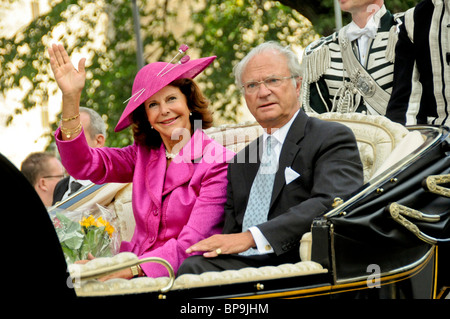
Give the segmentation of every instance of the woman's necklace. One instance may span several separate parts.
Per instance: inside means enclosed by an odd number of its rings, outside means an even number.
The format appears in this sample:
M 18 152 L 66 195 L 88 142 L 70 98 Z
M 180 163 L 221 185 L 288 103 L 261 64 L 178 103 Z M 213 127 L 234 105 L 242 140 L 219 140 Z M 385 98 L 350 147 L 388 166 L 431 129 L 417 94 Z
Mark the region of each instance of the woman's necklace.
M 165 151 L 165 155 L 167 159 L 171 159 L 175 158 L 177 154 L 175 154 L 168 152 L 167 148 Z

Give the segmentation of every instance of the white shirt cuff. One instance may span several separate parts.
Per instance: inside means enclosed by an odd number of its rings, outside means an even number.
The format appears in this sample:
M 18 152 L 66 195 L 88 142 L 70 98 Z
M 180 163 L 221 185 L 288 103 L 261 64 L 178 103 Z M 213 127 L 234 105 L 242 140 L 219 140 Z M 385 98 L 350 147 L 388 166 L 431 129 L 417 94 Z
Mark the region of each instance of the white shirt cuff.
M 260 230 L 255 226 L 253 226 L 248 229 L 251 233 L 256 244 L 257 249 L 260 254 L 264 254 L 273 253 L 274 251 L 272 247 Z

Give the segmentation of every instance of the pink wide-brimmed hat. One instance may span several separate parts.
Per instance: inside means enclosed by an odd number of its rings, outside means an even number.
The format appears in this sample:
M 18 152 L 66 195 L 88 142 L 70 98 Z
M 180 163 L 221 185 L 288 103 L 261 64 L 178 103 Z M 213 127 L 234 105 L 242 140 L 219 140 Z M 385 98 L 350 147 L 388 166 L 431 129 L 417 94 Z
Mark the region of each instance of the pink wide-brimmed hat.
M 184 56 L 179 62 L 175 64 L 163 62 L 154 62 L 143 67 L 137 74 L 134 80 L 131 97 L 127 100 L 128 102 L 115 128 L 115 132 L 121 131 L 127 127 L 132 123 L 130 118 L 133 111 L 150 97 L 169 84 L 173 81 L 179 79 L 188 78 L 193 79 L 207 67 L 217 56 L 206 57 L 190 61 L 189 56 Z

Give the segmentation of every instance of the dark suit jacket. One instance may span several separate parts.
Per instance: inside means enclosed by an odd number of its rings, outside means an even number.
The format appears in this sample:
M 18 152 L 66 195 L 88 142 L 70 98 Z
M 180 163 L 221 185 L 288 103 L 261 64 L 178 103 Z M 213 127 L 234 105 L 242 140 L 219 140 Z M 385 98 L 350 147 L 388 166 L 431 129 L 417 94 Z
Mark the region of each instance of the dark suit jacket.
M 69 184 L 70 176 L 66 176 L 66 177 L 59 181 L 55 187 L 53 195 L 53 201 L 52 205 L 54 205 L 61 200 L 65 193 L 69 188 Z
M 298 259 L 298 253 L 299 241 L 304 233 L 310 231 L 312 220 L 331 208 L 334 198 L 338 196 L 342 198 L 360 188 L 363 184 L 363 170 L 354 134 L 347 126 L 334 122 L 328 122 L 307 116 L 304 111 L 300 110 L 287 135 L 280 154 L 279 169 L 276 174 L 269 213 L 267 222 L 257 226 L 272 246 L 276 255 L 280 255 L 289 252 Z M 262 136 L 251 143 L 244 149 L 238 153 L 228 168 L 228 179 L 227 200 L 225 208 L 225 221 L 223 233 L 237 233 L 242 231 L 242 223 L 251 187 L 259 166 L 260 156 L 254 156 L 262 151 Z M 285 167 L 290 167 L 301 175 L 286 186 L 285 175 Z

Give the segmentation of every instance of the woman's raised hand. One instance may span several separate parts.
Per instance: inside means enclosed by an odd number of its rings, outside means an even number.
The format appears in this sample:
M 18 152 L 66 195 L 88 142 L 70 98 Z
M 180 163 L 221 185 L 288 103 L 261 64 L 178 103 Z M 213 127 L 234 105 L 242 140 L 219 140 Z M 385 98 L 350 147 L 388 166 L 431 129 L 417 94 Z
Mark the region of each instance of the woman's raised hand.
M 85 84 L 86 75 L 85 70 L 85 63 L 86 59 L 82 58 L 79 62 L 78 66 L 78 70 L 74 67 L 66 51 L 62 45 L 53 44 L 48 50 L 50 58 L 51 67 L 58 85 L 64 95 L 76 95 L 80 96 Z

